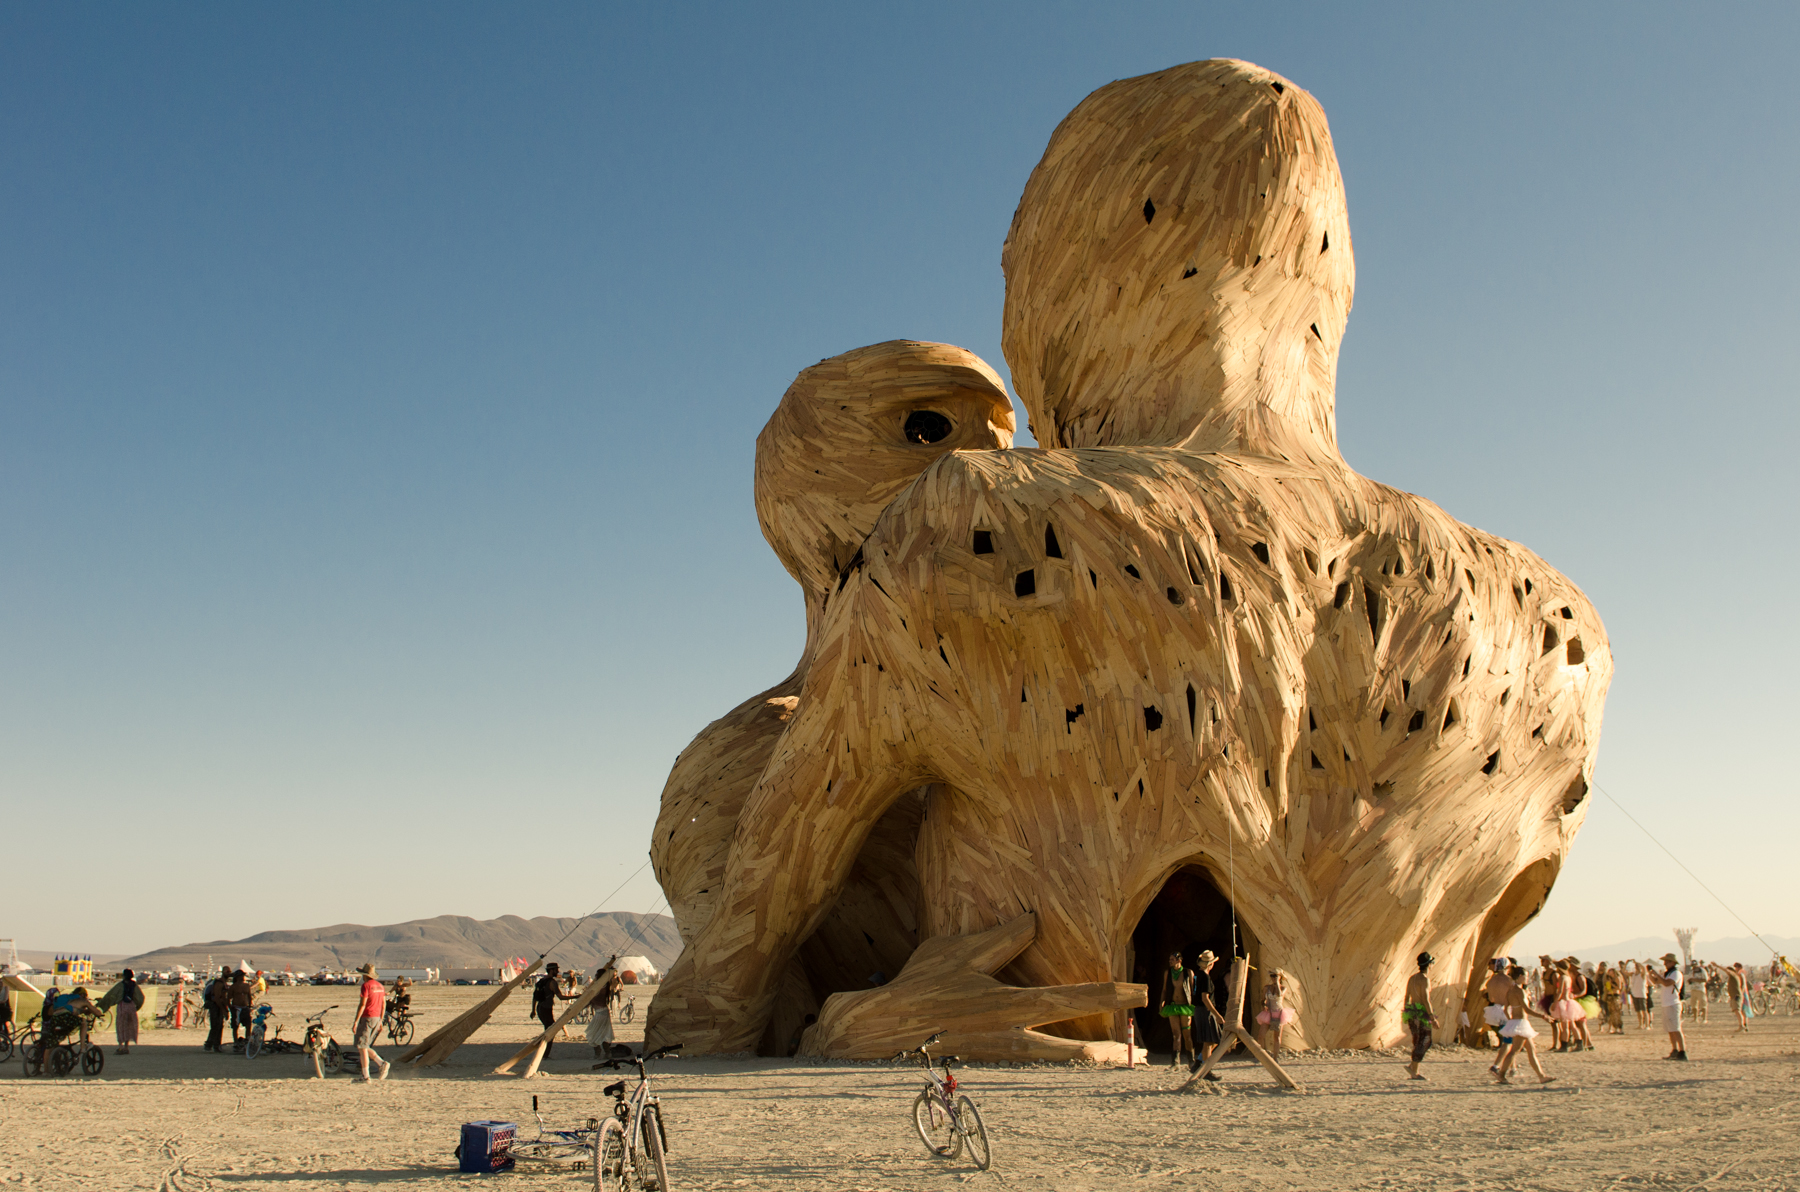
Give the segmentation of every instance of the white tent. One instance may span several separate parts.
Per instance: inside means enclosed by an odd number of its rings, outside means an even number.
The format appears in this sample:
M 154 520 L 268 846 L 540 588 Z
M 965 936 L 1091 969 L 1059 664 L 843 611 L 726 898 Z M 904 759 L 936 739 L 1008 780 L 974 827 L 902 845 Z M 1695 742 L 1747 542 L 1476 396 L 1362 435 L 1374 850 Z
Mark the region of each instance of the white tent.
M 661 975 L 646 957 L 640 955 L 620 957 L 617 962 L 618 969 L 622 972 L 629 970 L 636 974 L 640 983 L 658 983 Z

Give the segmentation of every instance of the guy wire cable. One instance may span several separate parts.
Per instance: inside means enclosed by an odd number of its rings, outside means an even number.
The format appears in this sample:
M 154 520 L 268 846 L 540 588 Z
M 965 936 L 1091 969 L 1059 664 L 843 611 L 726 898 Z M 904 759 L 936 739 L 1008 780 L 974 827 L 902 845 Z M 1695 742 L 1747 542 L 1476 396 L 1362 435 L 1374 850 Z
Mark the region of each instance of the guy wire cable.
M 1691 878 L 1723 907 L 1775 956 L 1780 954 L 1732 908 L 1664 845 L 1616 799 L 1595 781 L 1594 788 L 1598 790 Z
M 598 913 L 607 902 L 621 891 L 650 865 L 650 858 L 647 859 L 613 891 L 606 896 L 591 910 L 576 920 L 560 938 L 538 955 L 539 960 L 545 959 L 549 952 L 560 946 L 585 920 Z

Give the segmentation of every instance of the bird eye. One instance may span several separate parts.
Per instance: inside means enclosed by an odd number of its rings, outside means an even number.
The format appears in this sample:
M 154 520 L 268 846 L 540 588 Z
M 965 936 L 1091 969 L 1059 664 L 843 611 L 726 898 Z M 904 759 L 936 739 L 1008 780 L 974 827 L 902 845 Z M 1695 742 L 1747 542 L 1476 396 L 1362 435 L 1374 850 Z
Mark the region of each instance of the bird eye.
M 938 442 L 950 435 L 954 428 L 950 420 L 942 414 L 931 410 L 915 410 L 908 415 L 903 426 L 903 434 L 907 441 L 918 444 L 926 444 Z

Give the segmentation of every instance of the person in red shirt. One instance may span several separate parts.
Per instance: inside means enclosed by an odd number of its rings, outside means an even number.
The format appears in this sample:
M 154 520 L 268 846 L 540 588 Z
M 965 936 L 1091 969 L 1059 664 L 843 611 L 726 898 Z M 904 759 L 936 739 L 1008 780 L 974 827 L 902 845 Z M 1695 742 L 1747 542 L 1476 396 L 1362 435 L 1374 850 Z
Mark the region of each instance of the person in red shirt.
M 366 964 L 358 971 L 364 978 L 360 990 L 360 998 L 354 1030 L 354 1042 L 358 1051 L 361 1071 L 360 1081 L 369 1081 L 371 1060 L 378 1065 L 378 1079 L 384 1080 L 388 1077 L 391 1065 L 377 1054 L 374 1046 L 385 1009 L 386 991 L 372 964 Z

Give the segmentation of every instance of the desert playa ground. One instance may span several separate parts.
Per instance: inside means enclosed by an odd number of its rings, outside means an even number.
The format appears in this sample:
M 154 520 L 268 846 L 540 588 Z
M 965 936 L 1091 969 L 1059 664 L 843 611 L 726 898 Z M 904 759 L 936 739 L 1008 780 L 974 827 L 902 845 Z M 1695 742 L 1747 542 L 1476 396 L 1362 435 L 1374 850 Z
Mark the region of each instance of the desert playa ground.
M 918 1077 L 898 1067 L 765 1060 L 675 1060 L 658 1065 L 654 1077 L 669 1113 L 672 1183 L 680 1189 L 949 1189 L 968 1185 L 1037 1190 L 1189 1188 L 1210 1185 L 1257 1189 L 1792 1189 L 1800 1185 L 1800 1017 L 1761 1020 L 1750 1035 L 1736 1035 L 1719 1014 L 1690 1035 L 1690 1064 L 1662 1062 L 1666 1036 L 1645 1032 L 1599 1038 L 1597 1052 L 1546 1058 L 1555 1084 L 1494 1088 L 1485 1072 L 1493 1054 L 1442 1048 L 1431 1053 L 1428 1082 L 1408 1082 L 1396 1054 L 1364 1053 L 1296 1056 L 1289 1067 L 1307 1091 L 1280 1093 L 1254 1064 L 1227 1062 L 1223 1095 L 1181 1095 L 1169 1068 L 981 1067 L 959 1073 L 982 1109 L 994 1146 L 993 1172 L 931 1158 L 911 1132 L 908 1114 Z M 23 1079 L 17 1059 L 0 1068 L 0 1188 L 222 1190 L 240 1187 L 425 1189 L 481 1183 L 524 1190 L 589 1187 L 587 1173 L 541 1165 L 490 1177 L 457 1174 L 451 1153 L 464 1120 L 513 1119 L 529 1137 L 534 1093 L 550 1119 L 576 1121 L 602 1111 L 601 1085 L 615 1076 L 591 1071 L 585 1044 L 559 1045 L 543 1073 L 529 1081 L 486 1074 L 532 1034 L 520 994 L 444 1067 L 363 1085 L 341 1076 L 314 1081 L 302 1056 L 203 1055 L 198 1031 L 150 1032 L 130 1057 L 109 1054 L 100 1078 Z M 270 991 L 286 1036 L 296 1036 L 304 1013 L 352 1000 L 352 989 L 307 988 Z M 486 990 L 429 987 L 417 998 L 421 1028 L 432 1029 Z M 331 1019 L 341 1040 L 349 1024 L 341 1009 Z

